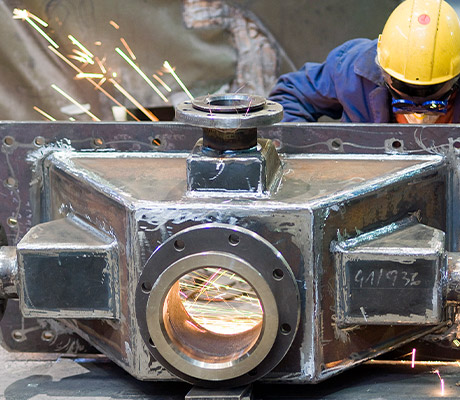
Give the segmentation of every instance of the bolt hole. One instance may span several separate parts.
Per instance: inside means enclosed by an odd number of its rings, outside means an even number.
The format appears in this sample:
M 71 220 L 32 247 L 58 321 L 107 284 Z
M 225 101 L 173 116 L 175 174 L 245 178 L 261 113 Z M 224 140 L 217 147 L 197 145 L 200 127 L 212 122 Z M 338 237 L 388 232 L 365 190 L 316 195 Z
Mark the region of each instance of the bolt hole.
M 285 323 L 283 324 L 282 324 L 280 328 L 280 332 L 285 335 L 289 334 L 291 331 L 291 326 L 289 324 Z
M 18 223 L 17 219 L 13 217 L 9 217 L 7 220 L 7 224 L 12 228 L 13 228 L 17 227 Z
M 45 139 L 43 137 L 39 136 L 38 136 L 34 139 L 34 143 L 37 147 L 41 147 L 41 146 L 45 145 Z
M 394 140 L 391 145 L 392 145 L 392 148 L 397 149 L 401 148 L 402 144 L 399 140 Z
M 19 342 L 21 342 L 25 340 L 26 338 L 24 334 L 19 330 L 14 330 L 11 334 L 14 341 Z
M 280 269 L 276 269 L 273 271 L 273 275 L 274 279 L 279 281 L 279 280 L 283 279 L 284 275 L 284 272 Z
M 15 144 L 15 140 L 14 138 L 10 136 L 6 136 L 3 140 L 3 143 L 7 146 L 13 146 L 14 142 Z
M 156 147 L 159 147 L 161 144 L 161 140 L 158 138 L 153 138 L 152 141 L 152 145 Z
M 5 186 L 10 187 L 8 188 L 13 188 L 17 187 L 17 182 L 15 178 L 13 177 L 8 177 L 4 182 Z
M 44 341 L 48 342 L 52 341 L 55 337 L 55 335 L 54 331 L 48 330 L 44 330 L 41 335 L 41 339 Z
M 453 147 L 457 149 L 460 149 L 460 141 L 458 140 L 457 140 L 453 142 Z
M 98 147 L 96 148 L 102 147 L 104 143 L 103 139 L 99 138 L 95 138 L 94 137 L 93 142 L 94 147 Z
M 181 251 L 184 250 L 185 246 L 185 243 L 181 240 L 176 240 L 174 243 L 174 247 L 177 251 Z
M 235 246 L 239 244 L 240 240 L 239 236 L 235 234 L 230 234 L 228 238 L 229 243 L 233 246 Z
M 332 149 L 337 151 L 338 149 L 339 151 L 342 145 L 342 143 L 340 139 L 335 139 L 331 141 L 331 145 Z
M 141 286 L 142 291 L 147 294 L 151 292 L 153 286 L 152 283 L 148 282 L 143 282 Z

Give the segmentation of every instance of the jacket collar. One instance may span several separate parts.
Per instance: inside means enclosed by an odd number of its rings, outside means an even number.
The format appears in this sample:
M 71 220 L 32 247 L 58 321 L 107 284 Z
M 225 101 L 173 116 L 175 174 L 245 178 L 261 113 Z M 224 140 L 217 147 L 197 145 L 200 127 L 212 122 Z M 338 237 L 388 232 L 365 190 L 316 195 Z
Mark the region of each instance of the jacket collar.
M 384 86 L 384 81 L 382 72 L 376 61 L 377 55 L 377 39 L 371 41 L 367 49 L 357 59 L 354 66 L 354 72 L 358 75 L 370 81 L 379 86 Z

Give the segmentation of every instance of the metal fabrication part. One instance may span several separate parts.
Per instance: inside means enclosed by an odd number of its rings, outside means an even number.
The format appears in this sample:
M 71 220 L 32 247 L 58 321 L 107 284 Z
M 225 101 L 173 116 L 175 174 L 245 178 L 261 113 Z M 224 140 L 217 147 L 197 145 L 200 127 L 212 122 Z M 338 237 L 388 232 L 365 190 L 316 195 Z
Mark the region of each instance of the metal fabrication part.
M 140 380 L 184 380 L 204 389 L 189 393 L 188 398 L 248 396 L 250 384 L 258 379 L 267 382 L 312 383 L 322 381 L 355 365 L 424 336 L 450 337 L 458 332 L 460 223 L 457 211 L 460 197 L 457 131 L 452 126 L 420 127 L 387 125 L 275 124 L 282 116 L 282 107 L 258 96 L 237 94 L 205 96 L 178 106 L 176 118 L 188 124 L 40 124 L 1 123 L 2 144 L 0 176 L 9 203 L 0 213 L 7 234 L 0 250 L 0 317 L 7 298 L 9 308 L 0 327 L 6 348 L 32 351 L 37 342 L 19 336 L 24 322 L 39 319 L 44 327 L 52 326 L 56 341 L 62 335 L 77 334 Z M 54 340 L 47 341 L 45 351 L 54 351 Z

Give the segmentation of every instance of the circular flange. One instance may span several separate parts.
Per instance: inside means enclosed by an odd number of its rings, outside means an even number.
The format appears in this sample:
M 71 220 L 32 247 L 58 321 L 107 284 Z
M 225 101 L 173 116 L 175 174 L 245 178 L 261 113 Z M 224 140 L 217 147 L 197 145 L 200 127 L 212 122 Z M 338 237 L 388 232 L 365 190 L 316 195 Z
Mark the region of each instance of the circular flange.
M 277 103 L 256 95 L 242 94 L 222 94 L 220 95 L 210 95 L 199 97 L 191 101 L 187 101 L 180 104 L 176 107 L 176 120 L 192 125 L 205 128 L 222 129 L 241 129 L 256 128 L 260 126 L 267 126 L 281 121 L 283 114 L 283 107 Z
M 147 263 L 140 277 L 136 292 L 136 315 L 141 334 L 150 352 L 163 366 L 182 379 L 198 385 L 212 387 L 239 386 L 255 381 L 273 369 L 285 355 L 291 345 L 296 333 L 300 314 L 299 294 L 296 282 L 291 270 L 283 256 L 267 241 L 253 232 L 240 227 L 222 224 L 205 224 L 186 229 L 172 236 L 157 249 Z M 188 346 L 186 334 L 181 336 L 182 342 L 171 339 L 171 329 L 165 319 L 175 315 L 175 311 L 166 309 L 169 303 L 168 293 L 181 276 L 195 269 L 208 266 L 222 268 L 236 273 L 250 284 L 257 294 L 263 309 L 263 323 L 257 340 L 250 350 L 239 357 L 221 361 L 212 360 L 208 361 L 184 350 Z M 195 349 L 200 340 L 198 335 L 189 347 Z M 209 337 L 203 337 L 203 343 L 209 341 Z M 220 344 L 217 337 L 216 347 Z

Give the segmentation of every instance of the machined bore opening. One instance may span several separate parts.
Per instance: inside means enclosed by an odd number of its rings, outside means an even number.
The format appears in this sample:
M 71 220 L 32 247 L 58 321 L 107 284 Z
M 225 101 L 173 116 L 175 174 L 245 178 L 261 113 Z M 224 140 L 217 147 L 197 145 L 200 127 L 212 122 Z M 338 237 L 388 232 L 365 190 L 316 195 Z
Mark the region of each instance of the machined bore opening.
M 265 98 L 260 96 L 244 94 L 217 94 L 201 97 L 192 101 L 192 106 L 196 109 L 207 112 L 222 113 L 244 113 L 256 111 L 262 109 L 266 103 Z
M 260 299 L 252 286 L 243 278 L 237 274 L 227 269 L 215 267 L 202 267 L 194 270 L 182 276 L 173 284 L 166 297 L 163 308 L 163 322 L 168 338 L 176 351 L 194 360 L 210 364 L 233 363 L 249 355 L 261 336 L 264 319 L 264 314 Z

